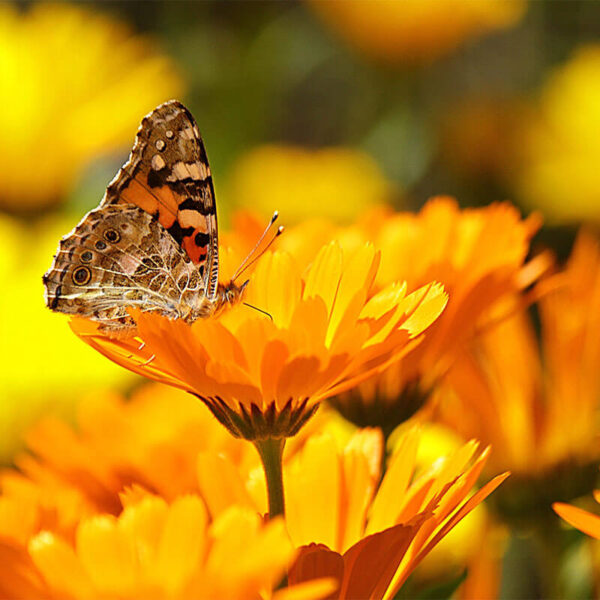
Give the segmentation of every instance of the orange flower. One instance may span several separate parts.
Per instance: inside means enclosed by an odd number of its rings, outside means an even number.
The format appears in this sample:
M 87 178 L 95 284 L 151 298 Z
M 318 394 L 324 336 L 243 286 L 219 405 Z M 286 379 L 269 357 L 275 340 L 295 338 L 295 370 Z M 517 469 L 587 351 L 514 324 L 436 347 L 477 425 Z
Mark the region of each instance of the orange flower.
M 196 398 L 179 390 L 157 384 L 147 384 L 127 400 L 118 394 L 96 393 L 85 396 L 79 407 L 76 429 L 56 418 L 45 418 L 27 434 L 28 452 L 17 455 L 14 461 L 18 469 L 5 469 L 0 476 L 3 494 L 0 498 L 0 538 L 22 546 L 33 535 L 47 529 L 70 539 L 81 519 L 103 513 L 118 515 L 122 509 L 121 493 L 125 488 L 157 494 L 170 503 L 180 495 L 199 493 L 197 456 L 209 452 L 223 456 L 252 482 L 248 489 L 256 499 L 260 514 L 266 512 L 266 491 L 258 457 L 250 445 L 231 436 Z M 310 433 L 334 426 L 335 421 L 327 411 L 322 411 L 301 433 L 290 440 L 283 459 L 288 460 L 303 446 Z
M 522 220 L 516 208 L 508 204 L 494 204 L 484 208 L 461 210 L 452 198 L 438 197 L 429 201 L 419 214 L 397 213 L 384 209 L 368 212 L 355 227 L 337 228 L 323 222 L 305 224 L 287 231 L 280 241 L 282 247 L 308 262 L 311 258 L 311 242 L 329 237 L 336 237 L 345 249 L 352 249 L 370 239 L 381 252 L 381 263 L 375 282 L 375 290 L 385 288 L 391 281 L 406 280 L 410 292 L 433 280 L 440 281 L 449 295 L 448 305 L 442 314 L 429 329 L 422 344 L 383 374 L 370 379 L 348 393 L 335 399 L 335 406 L 348 418 L 361 426 L 383 426 L 387 433 L 421 407 L 430 390 L 451 365 L 459 349 L 490 321 L 490 311 L 506 298 L 512 297 L 535 279 L 548 265 L 548 255 L 527 262 L 530 240 L 539 227 L 539 219 L 535 216 Z
M 466 437 L 474 436 L 494 446 L 494 467 L 516 472 L 508 487 L 517 486 L 521 493 L 501 495 L 511 513 L 526 514 L 531 510 L 538 511 L 540 505 L 548 507 L 552 500 L 568 500 L 589 491 L 592 473 L 600 456 L 597 425 L 600 394 L 600 340 L 597 335 L 600 325 L 600 316 L 597 310 L 600 300 L 600 244 L 588 234 L 583 233 L 578 237 L 566 269 L 539 285 L 545 293 L 539 302 L 541 325 L 541 344 L 539 348 L 533 325 L 525 314 L 519 314 L 501 323 L 481 337 L 456 363 L 449 374 L 440 409 L 440 417 Z
M 149 496 L 127 506 L 118 518 L 108 515 L 98 515 L 82 521 L 78 526 L 74 544 L 51 532 L 41 532 L 29 542 L 29 552 L 47 587 L 53 596 L 63 598 L 212 598 L 257 599 L 266 590 L 271 590 L 282 577 L 293 552 L 281 519 L 263 525 L 258 515 L 247 510 L 233 508 L 211 523 L 200 498 L 191 495 L 178 497 L 170 506 L 160 498 Z
M 392 598 L 418 564 L 447 533 L 505 479 L 506 475 L 498 476 L 467 500 L 487 458 L 488 450 L 478 454 L 476 442 L 468 443 L 446 458 L 437 460 L 415 474 L 420 434 L 415 428 L 405 432 L 381 479 L 382 436 L 380 431 L 366 429 L 357 432 L 340 445 L 330 434 L 314 435 L 284 467 L 284 479 L 286 491 L 286 525 L 294 546 L 301 549 L 299 557 L 289 572 L 289 583 L 298 583 L 317 577 L 333 577 L 340 583 L 337 598 Z M 256 507 L 253 497 L 247 493 L 249 482 L 227 459 L 208 452 L 199 456 L 200 489 L 212 514 L 218 515 L 234 503 Z
M 405 286 L 393 283 L 376 293 L 371 292 L 380 257 L 371 246 L 365 244 L 345 255 L 338 244 L 331 243 L 320 250 L 312 264 L 302 274 L 291 256 L 280 252 L 264 255 L 252 278 L 245 301 L 269 313 L 269 318 L 245 306 L 236 306 L 216 319 L 200 319 L 191 325 L 148 313 L 136 313 L 137 335 L 124 339 L 109 337 L 91 322 L 73 321 L 73 329 L 82 339 L 115 362 L 147 377 L 187 390 L 202 399 L 216 416 L 234 435 L 253 440 L 294 435 L 314 412 L 321 400 L 351 387 L 405 354 L 421 341 L 423 331 L 432 324 L 444 308 L 447 298 L 440 285 L 429 284 L 408 295 Z
M 14 458 L 19 470 L 7 469 L 1 475 L 3 495 L 0 499 L 0 513 L 13 514 L 19 518 L 0 519 L 0 537 L 22 543 L 32 535 L 46 528 L 70 539 L 80 519 L 99 513 L 119 514 L 122 509 L 119 493 L 126 487 L 132 486 L 158 494 L 170 502 L 179 495 L 197 491 L 196 474 L 196 455 L 203 450 L 227 451 L 228 456 L 242 469 L 252 469 L 258 465 L 253 451 L 240 441 L 233 439 L 193 397 L 165 386 L 155 384 L 139 389 L 128 402 L 116 394 L 89 394 L 79 406 L 77 432 L 57 418 L 46 418 L 27 434 L 28 452 Z

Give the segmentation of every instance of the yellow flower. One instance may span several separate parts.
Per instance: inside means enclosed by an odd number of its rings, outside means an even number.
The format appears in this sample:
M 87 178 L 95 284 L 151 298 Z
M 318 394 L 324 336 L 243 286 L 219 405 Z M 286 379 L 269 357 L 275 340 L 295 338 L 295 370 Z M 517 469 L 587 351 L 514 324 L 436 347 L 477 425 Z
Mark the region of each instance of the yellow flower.
M 233 507 L 211 523 L 201 499 L 194 495 L 180 496 L 169 505 L 161 498 L 147 497 L 126 507 L 118 517 L 99 515 L 83 520 L 78 526 L 73 543 L 51 532 L 41 532 L 29 542 L 29 552 L 45 583 L 54 596 L 65 598 L 215 598 L 236 598 L 252 600 L 259 597 L 263 591 L 272 589 L 284 575 L 285 568 L 293 554 L 282 520 L 275 520 L 263 525 L 259 516 L 251 511 Z
M 536 118 L 523 124 L 520 142 L 522 147 L 522 167 L 519 171 L 517 186 L 524 199 L 532 206 L 542 208 L 549 219 L 561 222 L 571 222 L 581 220 L 597 221 L 600 213 L 600 175 L 597 167 L 600 156 L 600 44 L 580 47 L 568 62 L 557 69 L 551 76 L 542 91 Z M 573 190 L 573 182 L 578 184 Z
M 400 2 L 396 0 L 373 0 L 366 2 L 359 0 L 346 0 L 342 2 L 330 2 L 326 0 L 309 0 L 309 4 L 324 21 L 350 44 L 374 59 L 389 63 L 412 63 L 427 62 L 454 50 L 467 41 L 493 30 L 512 26 L 520 20 L 525 11 L 526 3 L 521 0 L 489 0 L 485 2 L 478 0 L 407 0 Z
M 351 220 L 367 207 L 390 200 L 393 189 L 373 159 L 360 151 L 342 147 L 335 147 L 318 150 L 310 150 L 299 147 L 270 145 L 256 148 L 240 158 L 234 167 L 230 179 L 229 191 L 232 203 L 270 216 L 275 206 L 285 217 L 286 224 L 298 222 L 306 218 L 325 216 L 339 223 Z
M 70 191 L 77 177 L 92 158 L 99 153 L 119 150 L 130 141 L 141 114 L 182 91 L 182 83 L 172 62 L 158 51 L 150 40 L 134 35 L 124 24 L 84 8 L 62 3 L 52 4 L 43 2 L 33 4 L 26 10 L 19 10 L 8 3 L 0 5 L 0 95 L 2 102 L 0 128 L 5 142 L 2 153 L 2 185 L 0 191 L 0 206 L 16 211 L 29 211 L 58 202 Z
M 115 362 L 155 380 L 189 391 L 203 400 L 215 415 L 234 435 L 252 440 L 287 437 L 295 434 L 314 412 L 321 400 L 349 388 L 412 349 L 422 338 L 422 334 L 441 313 L 448 299 L 440 285 L 429 284 L 408 295 L 404 285 L 393 283 L 377 293 L 370 294 L 377 272 L 379 256 L 370 244 L 363 245 L 354 252 L 344 254 L 337 243 L 331 243 L 320 250 L 312 264 L 302 274 L 290 255 L 279 252 L 265 255 L 251 278 L 245 301 L 269 313 L 270 318 L 240 304 L 214 319 L 201 319 L 190 325 L 182 321 L 170 320 L 151 313 L 136 313 L 137 335 L 123 339 L 109 337 L 90 321 L 73 321 L 73 329 L 82 339 Z
M 528 262 L 529 241 L 539 227 L 539 219 L 535 216 L 522 220 L 516 208 L 509 204 L 494 204 L 484 208 L 461 210 L 454 199 L 440 197 L 430 200 L 418 214 L 394 212 L 380 208 L 366 213 L 356 226 L 338 228 L 326 223 L 306 223 L 287 231 L 280 241 L 281 246 L 308 263 L 313 257 L 313 244 L 327 237 L 336 237 L 344 248 L 352 249 L 370 239 L 381 252 L 381 263 L 375 282 L 375 289 L 383 289 L 395 280 L 406 280 L 410 292 L 433 280 L 441 282 L 449 295 L 448 305 L 440 317 L 430 328 L 421 344 L 383 374 L 369 379 L 343 396 L 334 399 L 335 405 L 346 417 L 362 426 L 382 426 L 387 433 L 421 407 L 435 383 L 443 376 L 453 361 L 457 351 L 489 321 L 491 309 L 529 284 L 549 265 L 546 254 Z
M 5 217 L 0 219 L 0 284 L 6 292 L 0 295 L 0 358 L 2 365 L 0 372 L 0 394 L 5 400 L 0 407 L 0 421 L 3 427 L 0 439 L 0 462 L 8 462 L 19 445 L 23 431 L 43 412 L 70 413 L 74 401 L 80 394 L 93 387 L 121 384 L 132 379 L 120 370 L 102 360 L 74 339 L 60 316 L 53 314 L 44 306 L 41 276 L 48 264 L 48 258 L 55 251 L 57 238 L 65 231 L 65 224 L 62 220 L 23 224 Z
M 340 592 L 331 598 L 391 598 L 426 555 L 507 476 L 496 477 L 468 499 L 489 452 L 478 453 L 476 443 L 471 442 L 458 448 L 454 453 L 422 468 L 415 474 L 420 434 L 414 428 L 404 433 L 381 480 L 382 435 L 378 430 L 360 430 L 341 443 L 328 434 L 314 435 L 284 466 L 284 478 L 286 493 L 286 525 L 294 546 L 300 549 L 300 555 L 288 574 L 290 583 L 297 583 L 317 577 L 330 576 L 338 580 Z M 250 483 L 225 457 L 219 458 L 212 452 L 199 456 L 200 488 L 212 514 L 218 515 L 234 503 L 257 507 L 251 495 L 246 492 Z
M 539 285 L 545 292 L 539 302 L 541 325 L 541 346 L 538 345 L 533 323 L 521 312 L 500 323 L 476 341 L 454 365 L 447 378 L 447 388 L 441 395 L 440 415 L 442 419 L 468 438 L 474 436 L 494 446 L 493 468 L 512 470 L 515 474 L 507 488 L 517 488 L 523 493 L 503 496 L 506 511 L 523 515 L 555 500 L 567 500 L 589 491 L 590 481 L 600 455 L 597 440 L 598 413 L 600 394 L 600 340 L 597 334 L 600 324 L 597 308 L 600 298 L 600 243 L 583 232 L 578 238 L 566 268 Z

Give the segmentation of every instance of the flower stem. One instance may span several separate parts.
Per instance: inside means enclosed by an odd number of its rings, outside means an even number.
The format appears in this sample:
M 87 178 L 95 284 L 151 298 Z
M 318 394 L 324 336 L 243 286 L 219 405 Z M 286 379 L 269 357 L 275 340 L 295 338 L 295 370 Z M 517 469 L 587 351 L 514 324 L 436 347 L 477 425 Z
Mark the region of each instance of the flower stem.
M 260 456 L 263 466 L 266 478 L 269 506 L 269 519 L 279 515 L 283 516 L 285 512 L 285 508 L 282 467 L 282 459 L 285 442 L 285 437 L 279 438 L 268 438 L 255 440 L 254 444 Z

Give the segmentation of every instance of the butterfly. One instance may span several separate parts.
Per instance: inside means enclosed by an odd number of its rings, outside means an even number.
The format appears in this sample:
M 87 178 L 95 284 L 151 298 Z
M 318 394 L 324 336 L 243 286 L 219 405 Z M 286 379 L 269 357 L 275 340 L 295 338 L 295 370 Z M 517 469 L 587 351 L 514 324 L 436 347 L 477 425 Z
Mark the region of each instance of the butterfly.
M 194 118 L 185 106 L 175 99 L 157 107 L 142 120 L 129 158 L 108 186 L 99 206 L 85 215 L 78 225 L 60 241 L 52 266 L 43 277 L 46 305 L 54 311 L 86 317 L 100 323 L 101 329 L 108 332 L 127 332 L 136 326 L 129 309 L 133 307 L 189 322 L 215 315 L 225 307 L 240 301 L 248 281 L 238 286 L 234 281 L 249 263 L 250 254 L 227 285 L 218 281 L 218 231 L 214 188 L 204 145 Z M 277 217 L 276 212 L 254 250 L 258 247 Z M 275 237 L 284 229 L 278 228 Z

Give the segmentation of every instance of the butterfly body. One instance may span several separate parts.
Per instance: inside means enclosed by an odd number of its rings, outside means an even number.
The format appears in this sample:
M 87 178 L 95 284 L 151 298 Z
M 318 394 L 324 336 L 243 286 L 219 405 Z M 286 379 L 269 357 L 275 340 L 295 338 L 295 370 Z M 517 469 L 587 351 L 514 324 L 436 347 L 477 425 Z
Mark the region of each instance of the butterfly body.
M 193 117 L 180 102 L 170 101 L 158 107 L 143 119 L 129 159 L 109 185 L 99 207 L 87 213 L 75 229 L 61 240 L 51 268 L 44 276 L 46 304 L 54 311 L 86 317 L 100 322 L 104 330 L 119 332 L 136 328 L 129 309 L 135 308 L 190 322 L 216 314 L 225 306 L 239 301 L 245 286 L 238 286 L 233 281 L 226 285 L 218 284 L 218 241 L 216 208 L 211 174 L 203 144 Z

